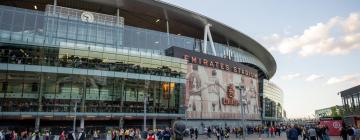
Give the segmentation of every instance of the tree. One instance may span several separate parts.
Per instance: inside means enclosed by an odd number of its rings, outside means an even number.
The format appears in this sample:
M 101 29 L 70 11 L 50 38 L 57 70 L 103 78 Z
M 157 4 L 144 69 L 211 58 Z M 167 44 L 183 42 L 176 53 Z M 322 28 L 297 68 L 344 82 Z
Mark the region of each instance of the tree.
M 331 106 L 331 117 L 341 117 L 341 113 L 340 115 L 341 111 L 340 110 L 342 109 L 338 109 L 338 107 L 337 106 L 333 106 L 332 108 Z

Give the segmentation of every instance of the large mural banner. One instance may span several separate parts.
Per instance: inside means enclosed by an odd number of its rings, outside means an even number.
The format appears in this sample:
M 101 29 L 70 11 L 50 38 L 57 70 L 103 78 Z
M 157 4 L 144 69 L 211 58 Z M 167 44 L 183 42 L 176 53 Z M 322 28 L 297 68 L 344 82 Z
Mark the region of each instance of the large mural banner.
M 189 63 L 187 72 L 186 81 L 187 79 L 186 88 L 186 96 L 185 103 L 187 107 L 187 114 L 189 119 L 238 119 L 242 117 L 241 112 L 241 108 L 240 103 L 243 103 L 244 114 L 244 118 L 249 119 L 260 119 L 260 113 L 259 111 L 260 107 L 259 102 L 258 85 L 258 81 L 257 79 L 226 71 L 214 69 L 209 67 L 205 67 L 197 64 L 193 64 Z M 240 90 L 235 87 L 238 86 L 244 86 L 244 89 L 240 95 Z
M 257 70 L 243 64 L 226 59 L 206 54 L 185 49 L 177 47 L 172 47 L 166 50 L 166 55 L 185 59 L 187 62 L 186 87 L 185 106 L 187 107 L 186 114 L 188 119 L 239 119 L 243 117 L 247 119 L 258 120 L 260 119 L 259 86 Z M 237 87 L 244 87 L 242 92 Z M 241 113 L 242 109 L 244 112 L 244 117 Z M 242 103 L 244 107 L 240 107 Z

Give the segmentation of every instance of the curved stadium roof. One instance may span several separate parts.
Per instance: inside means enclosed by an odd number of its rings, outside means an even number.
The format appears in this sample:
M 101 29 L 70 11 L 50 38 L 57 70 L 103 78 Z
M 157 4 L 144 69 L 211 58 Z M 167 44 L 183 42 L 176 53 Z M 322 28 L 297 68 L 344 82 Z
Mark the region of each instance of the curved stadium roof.
M 166 26 L 165 22 L 161 22 L 154 24 L 155 20 L 159 19 L 162 21 L 168 21 L 169 25 L 169 32 L 175 34 L 179 34 L 190 37 L 201 39 L 203 38 L 204 28 L 205 24 L 212 24 L 211 31 L 214 42 L 225 44 L 229 44 L 231 46 L 235 46 L 250 53 L 259 59 L 265 66 L 266 70 L 262 70 L 266 73 L 265 77 L 270 78 L 275 74 L 277 67 L 275 60 L 271 54 L 260 44 L 256 41 L 248 36 L 222 23 L 202 15 L 158 0 L 57 0 L 59 6 L 64 6 L 66 7 L 75 8 L 112 15 L 116 15 L 116 9 L 120 8 L 120 15 L 125 18 L 125 24 L 128 25 L 166 32 Z M 53 0 L 29 0 L 25 1 L 21 0 L 3 0 L 0 4 L 11 5 L 31 9 L 35 3 L 39 10 L 44 10 L 46 4 L 53 4 Z
M 260 44 L 256 41 L 243 33 L 232 28 L 222 23 L 207 17 L 191 11 L 157 0 L 96 0 L 82 0 L 85 1 L 112 6 L 114 6 L 131 11 L 138 13 L 146 13 L 148 14 L 153 13 L 152 16 L 157 17 L 168 20 L 170 24 L 175 23 L 173 21 L 179 22 L 193 26 L 201 31 L 207 23 L 212 25 L 211 30 L 212 34 L 217 34 L 214 36 L 221 36 L 228 40 L 234 44 L 234 46 L 240 46 L 240 48 L 249 52 L 257 57 L 265 66 L 268 72 L 268 77 L 271 78 L 275 74 L 277 66 L 275 60 L 271 54 Z

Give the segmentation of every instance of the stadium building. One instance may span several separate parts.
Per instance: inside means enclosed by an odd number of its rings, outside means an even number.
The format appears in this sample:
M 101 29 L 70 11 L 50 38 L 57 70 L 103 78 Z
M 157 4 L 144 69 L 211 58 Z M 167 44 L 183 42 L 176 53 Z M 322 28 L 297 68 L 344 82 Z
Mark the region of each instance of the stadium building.
M 186 120 L 189 125 L 197 127 L 218 126 L 239 126 L 241 117 L 245 119 L 248 125 L 261 124 L 262 103 L 261 88 L 263 79 L 270 79 L 276 72 L 276 63 L 272 55 L 256 41 L 244 34 L 222 23 L 193 12 L 161 1 L 144 0 L 3 0 L 0 3 L 0 126 L 45 127 L 52 127 L 63 128 L 72 126 L 74 119 L 78 127 L 135 127 L 142 128 L 144 116 L 147 128 L 153 128 L 170 126 L 174 121 L 179 119 Z
M 263 97 L 263 102 L 262 100 L 263 106 L 263 115 L 262 113 L 263 120 L 263 124 L 270 125 L 276 125 L 284 121 L 284 119 L 286 116 L 284 114 L 284 110 L 283 106 L 284 102 L 284 97 L 282 89 L 274 83 L 265 79 L 264 79 L 262 85 L 263 83 L 263 92 L 259 95 Z
M 358 85 L 342 91 L 338 93 L 338 95 L 340 94 L 343 106 L 343 111 L 342 109 L 343 114 L 341 113 L 337 113 L 343 115 L 343 119 L 345 124 L 349 126 L 353 126 L 360 127 L 360 89 L 360 85 Z

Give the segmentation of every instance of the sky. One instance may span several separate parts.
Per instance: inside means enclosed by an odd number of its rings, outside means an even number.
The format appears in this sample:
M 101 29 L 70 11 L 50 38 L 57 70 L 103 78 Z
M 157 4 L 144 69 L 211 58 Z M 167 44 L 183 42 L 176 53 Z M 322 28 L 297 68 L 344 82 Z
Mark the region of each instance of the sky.
M 339 92 L 360 84 L 360 1 L 356 0 L 281 0 L 183 0 L 161 0 L 163 1 L 201 14 L 221 22 L 248 35 L 264 46 L 274 57 L 277 63 L 277 70 L 275 76 L 270 80 L 281 87 L 284 93 L 284 107 L 287 113 L 287 118 L 304 118 L 313 117 L 315 110 L 336 105 L 342 105 L 341 98 L 338 94 Z

